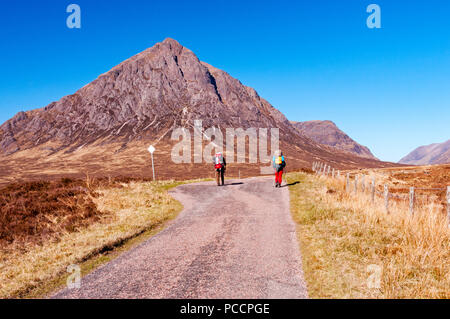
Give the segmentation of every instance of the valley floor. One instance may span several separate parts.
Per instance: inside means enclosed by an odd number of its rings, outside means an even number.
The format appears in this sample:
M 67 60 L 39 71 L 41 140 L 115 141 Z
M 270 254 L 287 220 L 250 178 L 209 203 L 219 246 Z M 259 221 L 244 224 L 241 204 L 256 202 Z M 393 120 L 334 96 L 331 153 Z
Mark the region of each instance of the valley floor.
M 96 182 L 63 180 L 53 183 L 44 182 L 15 185 L 2 189 L 0 223 L 3 239 L 0 248 L 0 297 L 32 298 L 52 295 L 57 288 L 64 286 L 68 277 L 67 265 L 80 264 L 85 291 L 61 291 L 56 297 L 96 296 L 101 297 L 192 297 L 302 298 L 450 298 L 450 231 L 444 214 L 420 206 L 412 219 L 407 213 L 407 208 L 396 202 L 390 215 L 385 213 L 381 199 L 371 204 L 366 193 L 355 195 L 344 192 L 344 181 L 302 173 L 288 173 L 288 186 L 278 189 L 272 187 L 272 178 L 253 178 L 227 182 L 228 186 L 219 188 L 211 183 L 181 185 L 189 182 L 155 182 L 124 180 Z M 28 214 L 23 216 L 29 227 L 22 229 L 17 219 L 10 223 L 8 211 L 15 214 L 29 208 Z M 169 189 L 180 185 L 172 195 L 183 203 L 185 211 L 162 232 L 157 233 L 182 210 L 183 206 L 169 194 Z M 126 276 L 135 267 L 138 275 Z M 42 229 L 30 227 L 34 224 L 47 226 Z M 8 243 L 12 236 L 19 240 Z M 144 279 L 153 283 L 145 286 Z M 47 196 L 40 205 L 38 198 L 43 198 Z M 130 255 L 135 262 L 127 261 Z

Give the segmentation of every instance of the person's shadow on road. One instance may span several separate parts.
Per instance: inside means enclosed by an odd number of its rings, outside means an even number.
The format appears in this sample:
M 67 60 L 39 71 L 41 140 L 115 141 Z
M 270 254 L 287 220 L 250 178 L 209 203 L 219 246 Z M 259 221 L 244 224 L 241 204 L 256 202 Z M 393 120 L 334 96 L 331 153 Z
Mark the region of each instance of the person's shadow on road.
M 232 186 L 245 184 L 242 182 L 234 182 L 236 183 L 225 184 L 222 186 Z
M 295 182 L 283 185 L 280 187 L 288 187 L 296 185 L 300 183 L 301 182 L 297 181 Z

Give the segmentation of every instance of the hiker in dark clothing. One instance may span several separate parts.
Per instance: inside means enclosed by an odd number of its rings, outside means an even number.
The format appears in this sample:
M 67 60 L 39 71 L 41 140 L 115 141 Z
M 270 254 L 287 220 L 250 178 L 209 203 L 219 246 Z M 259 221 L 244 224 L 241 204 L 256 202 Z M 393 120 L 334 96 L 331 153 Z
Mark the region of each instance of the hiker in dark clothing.
M 216 181 L 218 186 L 221 186 L 220 181 L 221 181 L 223 187 L 224 183 L 224 176 L 226 168 L 226 162 L 224 157 L 222 153 L 218 152 L 213 158 L 214 163 L 215 167 L 215 171 Z

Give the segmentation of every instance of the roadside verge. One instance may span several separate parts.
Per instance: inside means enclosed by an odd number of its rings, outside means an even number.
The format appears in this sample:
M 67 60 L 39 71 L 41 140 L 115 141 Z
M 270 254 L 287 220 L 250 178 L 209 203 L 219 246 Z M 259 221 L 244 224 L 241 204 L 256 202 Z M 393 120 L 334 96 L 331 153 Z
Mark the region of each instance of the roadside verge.
M 304 173 L 289 173 L 288 180 L 289 184 L 298 183 L 290 187 L 291 209 L 294 220 L 297 224 L 297 233 L 303 258 L 304 271 L 310 297 L 317 298 L 450 298 L 450 249 L 449 229 L 444 222 L 440 223 L 436 216 L 424 215 L 413 218 L 399 214 L 386 214 L 382 207 L 369 204 L 367 200 L 359 198 L 341 191 L 333 181 L 320 178 Z

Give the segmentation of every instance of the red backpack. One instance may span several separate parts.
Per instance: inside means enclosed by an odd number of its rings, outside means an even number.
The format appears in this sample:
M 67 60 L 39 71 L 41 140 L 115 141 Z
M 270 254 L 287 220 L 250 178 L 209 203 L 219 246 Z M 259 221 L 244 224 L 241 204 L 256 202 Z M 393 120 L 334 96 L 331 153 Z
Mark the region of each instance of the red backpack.
M 215 169 L 221 169 L 223 166 L 223 155 L 219 153 L 215 155 Z

